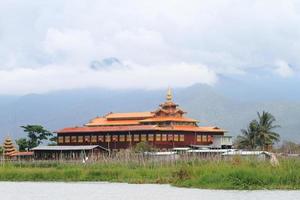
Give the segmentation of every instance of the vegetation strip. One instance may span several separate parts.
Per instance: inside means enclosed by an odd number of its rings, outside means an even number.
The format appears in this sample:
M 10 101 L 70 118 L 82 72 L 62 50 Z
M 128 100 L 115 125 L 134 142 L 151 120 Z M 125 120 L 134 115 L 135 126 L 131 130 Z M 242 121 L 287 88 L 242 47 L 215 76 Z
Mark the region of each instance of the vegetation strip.
M 0 167 L 0 181 L 99 181 L 119 182 L 134 183 L 147 183 L 170 184 L 175 186 L 184 187 L 200 188 L 221 189 L 300 189 L 300 160 L 280 160 L 280 165 L 275 167 L 271 166 L 268 161 L 244 160 L 237 158 L 231 160 L 214 160 L 210 161 L 206 160 L 202 160 L 171 162 L 135 162 L 131 161 L 125 162 L 112 162 L 83 164 L 59 163 L 52 162 L 44 163 L 2 163 Z

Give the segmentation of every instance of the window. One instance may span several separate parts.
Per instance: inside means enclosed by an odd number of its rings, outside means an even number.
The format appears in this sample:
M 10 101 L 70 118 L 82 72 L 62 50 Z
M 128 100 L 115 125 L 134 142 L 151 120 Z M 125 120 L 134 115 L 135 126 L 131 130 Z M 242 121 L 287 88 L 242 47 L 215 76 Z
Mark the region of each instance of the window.
M 130 133 L 129 135 L 126 136 L 127 142 L 131 142 L 132 141 L 132 137 Z
M 70 143 L 70 136 L 65 136 L 65 143 Z
M 86 136 L 85 135 L 84 140 L 86 143 L 90 143 L 90 136 Z
M 202 138 L 201 135 L 197 135 L 197 142 L 202 142 Z
M 208 135 L 208 142 L 212 142 L 212 136 L 210 135 Z
M 180 134 L 179 139 L 180 142 L 183 142 L 185 139 L 183 134 Z
M 75 136 L 71 136 L 71 143 L 76 143 L 77 141 L 77 137 Z
M 119 135 L 119 141 L 121 142 L 125 142 L 125 135 Z
M 146 135 L 147 134 L 141 134 L 141 141 L 146 141 L 147 140 Z
M 97 143 L 97 136 L 93 135 L 91 138 L 91 142 L 93 143 Z
M 205 142 L 207 142 L 207 135 L 203 135 L 202 137 L 202 141 Z
M 176 143 L 179 139 L 178 134 L 174 134 L 174 141 L 176 141 Z
M 114 142 L 118 141 L 118 136 L 117 135 L 113 135 L 112 138 L 113 143 Z
M 148 134 L 148 141 L 154 141 L 154 135 L 152 134 Z
M 58 139 L 58 143 L 63 143 L 64 142 L 63 137 L 64 136 L 59 136 Z
M 78 136 L 78 141 L 79 143 L 83 143 L 83 136 Z
M 173 141 L 173 135 L 172 134 L 168 134 L 168 141 Z
M 156 141 L 161 141 L 161 134 L 156 134 L 155 137 L 156 137 Z
M 135 142 L 139 142 L 139 134 L 134 134 L 134 140 Z
M 162 134 L 162 141 L 167 141 L 167 134 Z
M 105 138 L 105 142 L 111 142 L 111 136 L 110 135 L 106 135 Z
M 98 141 L 100 142 L 104 142 L 104 136 L 100 135 L 102 136 L 98 136 Z

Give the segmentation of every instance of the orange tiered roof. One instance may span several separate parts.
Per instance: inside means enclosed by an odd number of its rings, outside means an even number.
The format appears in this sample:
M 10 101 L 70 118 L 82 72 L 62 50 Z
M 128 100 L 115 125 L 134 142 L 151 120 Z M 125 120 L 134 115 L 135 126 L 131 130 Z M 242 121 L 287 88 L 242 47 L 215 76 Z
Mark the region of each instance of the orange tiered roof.
M 152 117 L 155 115 L 151 112 L 131 112 L 127 113 L 109 113 L 109 114 L 105 116 L 105 118 L 110 120 L 121 119 L 143 119 L 151 117 Z
M 140 120 L 142 120 L 153 117 L 155 115 L 151 112 L 133 112 L 129 113 L 110 113 L 106 115 L 103 117 L 97 117 L 91 120 L 89 123 L 85 124 L 85 126 L 100 126 L 127 125 L 136 125 L 140 124 Z
M 88 123 L 84 125 L 87 126 L 105 126 L 122 125 L 137 125 L 139 124 L 139 120 L 109 120 L 103 117 L 97 117 L 93 119 Z
M 112 126 L 116 125 L 114 126 L 123 125 L 136 125 L 140 124 L 139 121 L 140 120 L 118 120 L 110 121 L 106 120 L 106 121 L 99 123 L 101 122 L 91 122 L 84 125 L 87 126 Z
M 140 120 L 135 119 L 129 120 L 131 119 L 123 119 L 113 120 L 102 117 L 97 117 L 91 120 L 89 123 L 85 124 L 85 126 L 100 126 L 127 125 L 137 125 L 141 124 L 145 122 L 168 122 L 172 121 L 177 122 L 199 122 L 196 120 L 191 118 L 183 117 L 172 117 L 166 116 L 168 117 L 152 117 Z M 118 115 L 121 115 L 121 113 L 118 113 Z M 126 113 L 126 116 L 128 116 L 128 113 Z
M 105 132 L 126 131 L 149 131 L 151 130 L 156 131 L 154 130 L 163 131 L 176 131 L 197 132 L 205 132 L 218 133 L 225 132 L 225 130 L 217 128 L 218 127 L 206 127 L 186 126 L 168 126 L 162 127 L 154 125 L 138 125 L 134 126 L 109 126 L 89 127 L 75 127 L 65 128 L 61 130 L 58 131 L 58 133 L 79 133 L 86 132 L 84 133 L 91 132 Z
M 169 121 L 184 122 L 199 122 L 196 120 L 191 118 L 183 117 L 170 117 L 166 116 L 168 117 L 156 117 L 150 118 L 143 120 L 139 121 L 142 122 L 158 122 Z
M 197 132 L 208 132 L 215 133 L 222 132 L 226 132 L 226 130 L 218 128 L 219 127 L 211 127 L 205 126 L 207 127 L 201 126 L 203 127 L 193 126 L 166 126 L 164 127 L 159 127 L 159 130 L 166 131 L 180 131 Z
M 12 157 L 17 156 L 32 156 L 35 154 L 32 152 L 15 152 L 9 155 L 10 156 Z
M 155 130 L 155 126 L 153 125 L 134 125 L 132 126 L 104 126 L 90 127 L 84 126 L 86 127 L 75 127 L 65 128 L 61 130 L 58 131 L 58 133 L 72 133 L 91 132 L 105 132 L 124 131 L 132 131 L 151 130 Z

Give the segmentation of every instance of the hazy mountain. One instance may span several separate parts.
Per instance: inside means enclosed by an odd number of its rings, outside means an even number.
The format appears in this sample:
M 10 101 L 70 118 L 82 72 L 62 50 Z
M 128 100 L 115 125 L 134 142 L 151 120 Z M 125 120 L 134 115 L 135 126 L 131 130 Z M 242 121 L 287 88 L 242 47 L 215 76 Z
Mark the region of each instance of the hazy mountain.
M 109 57 L 111 58 L 107 58 L 100 60 L 102 61 L 95 60 L 90 63 L 90 68 L 94 70 L 109 70 L 118 68 L 118 69 L 126 67 L 120 60 L 114 57 Z
M 90 89 L 84 89 L 80 90 L 76 90 L 55 92 L 46 94 L 32 94 L 20 97 L 12 96 L 0 96 L 0 136 L 3 137 L 8 134 L 15 138 L 23 136 L 22 130 L 18 127 L 28 124 L 41 124 L 53 131 L 68 126 L 82 125 L 95 116 L 100 116 L 110 112 L 143 111 L 151 111 L 156 109 L 159 104 L 165 100 L 165 90 L 155 90 L 151 91 L 137 90 L 128 90 L 124 91 L 116 90 Z M 281 128 L 277 131 L 281 133 L 283 139 L 287 139 L 300 141 L 300 125 L 299 121 L 300 117 L 300 102 L 284 101 L 272 101 L 252 102 L 242 101 L 236 97 L 230 97 L 224 95 L 215 88 L 203 85 L 194 85 L 196 86 L 174 90 L 174 101 L 187 111 L 189 116 L 200 120 L 200 125 L 216 125 L 224 128 L 228 130 L 230 135 L 235 135 L 239 134 L 241 128 L 244 128 L 250 120 L 256 117 L 256 112 L 264 110 L 268 111 L 275 115 Z

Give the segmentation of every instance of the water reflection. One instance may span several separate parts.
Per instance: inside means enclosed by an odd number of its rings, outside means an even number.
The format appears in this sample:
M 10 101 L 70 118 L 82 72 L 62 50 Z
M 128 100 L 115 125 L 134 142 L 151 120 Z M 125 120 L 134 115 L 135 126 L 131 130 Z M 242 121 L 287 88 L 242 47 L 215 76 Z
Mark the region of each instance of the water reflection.
M 300 191 L 236 191 L 189 189 L 172 187 L 168 185 L 154 185 L 146 184 L 142 185 L 115 183 L 93 183 L 89 182 L 83 183 L 70 183 L 30 182 L 0 182 L 0 199 L 7 200 L 85 200 L 99 199 L 120 200 L 166 200 L 181 200 L 185 199 L 192 200 L 252 200 L 293 200 L 300 199 Z

